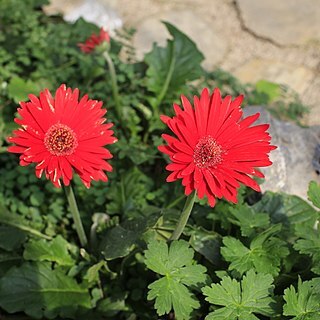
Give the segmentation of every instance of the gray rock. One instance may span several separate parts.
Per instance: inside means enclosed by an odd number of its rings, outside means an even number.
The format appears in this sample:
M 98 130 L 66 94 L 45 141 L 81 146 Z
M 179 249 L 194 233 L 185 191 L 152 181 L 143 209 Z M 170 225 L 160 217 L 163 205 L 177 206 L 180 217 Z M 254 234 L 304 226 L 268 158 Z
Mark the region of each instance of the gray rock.
M 254 33 L 258 35 L 272 40 L 282 45 L 299 45 L 314 41 L 320 41 L 320 9 L 319 0 L 270 0 L 266 1 L 260 0 L 236 0 L 239 7 L 242 18 L 246 27 Z
M 293 123 L 281 121 L 272 117 L 269 112 L 262 107 L 253 106 L 244 109 L 244 115 L 247 116 L 260 112 L 260 117 L 255 124 L 264 123 L 270 123 L 269 131 L 272 137 L 272 144 L 279 148 L 271 152 L 270 158 L 274 165 L 262 169 L 266 177 L 264 182 L 261 186 L 262 191 L 270 190 L 276 192 L 283 192 L 296 195 L 301 197 L 307 199 L 308 184 L 312 179 L 320 183 L 320 179 L 313 166 L 313 160 L 316 148 L 320 140 L 320 126 L 315 126 L 307 128 L 303 128 Z

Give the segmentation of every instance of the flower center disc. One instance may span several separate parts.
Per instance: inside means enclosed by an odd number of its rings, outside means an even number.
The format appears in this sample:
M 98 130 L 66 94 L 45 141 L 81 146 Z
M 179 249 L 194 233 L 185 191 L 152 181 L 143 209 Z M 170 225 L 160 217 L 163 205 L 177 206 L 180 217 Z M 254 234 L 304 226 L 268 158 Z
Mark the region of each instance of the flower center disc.
M 212 167 L 218 164 L 222 161 L 222 149 L 220 145 L 210 136 L 205 136 L 200 139 L 195 147 L 193 157 L 195 165 L 199 167 L 200 168 L 205 168 Z
M 63 124 L 58 123 L 50 127 L 46 133 L 44 138 L 44 142 L 45 146 L 50 153 L 57 156 L 64 156 L 72 154 L 78 145 L 77 137 L 73 130 L 67 126 Z

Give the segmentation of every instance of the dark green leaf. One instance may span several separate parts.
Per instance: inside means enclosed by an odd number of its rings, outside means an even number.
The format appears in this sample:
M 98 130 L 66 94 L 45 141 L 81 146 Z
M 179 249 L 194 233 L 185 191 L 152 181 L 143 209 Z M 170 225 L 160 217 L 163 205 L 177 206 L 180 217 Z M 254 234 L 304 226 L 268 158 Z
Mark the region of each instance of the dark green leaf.
M 20 247 L 22 243 L 26 240 L 26 232 L 20 230 L 9 226 L 0 226 L 0 248 L 4 249 L 8 251 L 12 251 Z
M 0 279 L 0 306 L 9 313 L 18 312 L 24 312 L 30 316 L 39 319 L 43 317 L 53 318 L 65 312 L 71 313 L 75 313 L 79 307 L 90 308 L 90 296 L 88 290 L 81 287 L 73 278 L 66 276 L 61 270 L 52 270 L 49 263 L 24 263 L 20 268 L 13 267 L 4 277 Z
M 160 212 L 159 212 L 149 216 L 149 217 L 137 219 L 129 220 L 113 228 L 106 231 L 106 234 L 101 243 L 100 246 L 102 253 L 107 260 L 111 260 L 128 255 L 133 248 L 136 242 L 148 228 L 155 225 L 160 216 Z
M 147 89 L 156 94 L 157 98 L 152 104 L 156 108 L 167 94 L 179 92 L 180 88 L 188 81 L 197 79 L 202 73 L 202 69 L 200 64 L 204 57 L 201 52 L 197 49 L 196 44 L 184 34 L 169 23 L 163 22 L 174 39 L 167 41 L 167 46 L 164 48 L 154 45 L 153 50 L 145 56 L 145 61 L 148 65 L 147 76 Z

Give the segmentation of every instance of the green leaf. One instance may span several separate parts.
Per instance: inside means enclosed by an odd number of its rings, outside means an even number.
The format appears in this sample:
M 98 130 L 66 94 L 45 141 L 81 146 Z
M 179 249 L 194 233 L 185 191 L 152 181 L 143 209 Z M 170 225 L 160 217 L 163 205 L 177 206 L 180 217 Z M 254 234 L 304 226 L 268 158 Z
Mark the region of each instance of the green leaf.
M 31 226 L 29 222 L 21 216 L 20 215 L 9 212 L 1 203 L 0 206 L 0 223 L 9 226 L 16 228 L 29 234 L 34 236 L 46 239 L 50 239 L 52 238 L 40 232 Z
M 12 267 L 21 263 L 22 258 L 21 256 L 11 252 L 12 253 L 4 252 L 0 251 L 0 277 L 1 277 Z
M 20 268 L 15 267 L 10 270 L 4 277 L 0 279 L 0 306 L 9 313 L 20 312 L 24 312 L 30 316 L 39 319 L 43 317 L 53 318 L 59 315 L 63 316 L 66 312 L 71 317 L 81 307 L 88 309 L 91 307 L 89 293 L 87 289 L 83 288 L 73 279 L 67 276 L 60 270 L 52 270 L 49 263 L 24 263 Z
M 253 268 L 258 272 L 265 273 L 269 273 L 275 276 L 279 274 L 282 259 L 286 257 L 289 253 L 289 251 L 285 242 L 277 238 L 272 237 L 274 233 L 278 232 L 280 230 L 280 226 L 276 225 L 263 232 L 252 240 L 249 248 L 243 245 L 241 241 L 232 237 L 224 237 L 223 240 L 224 247 L 221 248 L 221 253 L 226 261 L 230 262 L 229 269 L 231 271 L 235 270 L 241 275 Z
M 218 264 L 221 260 L 220 252 L 221 242 L 220 237 L 216 233 L 207 231 L 203 229 L 198 228 L 190 232 L 191 236 L 189 241 L 191 245 L 194 249 L 196 251 L 205 257 L 209 261 L 214 265 Z
M 281 89 L 280 85 L 275 83 L 264 80 L 261 80 L 256 83 L 256 91 L 259 93 L 265 94 L 268 98 L 268 101 L 271 102 L 275 101 L 279 97 L 281 93 Z
M 302 282 L 300 278 L 299 278 L 297 291 L 292 285 L 284 291 L 284 299 L 286 302 L 283 307 L 283 314 L 286 316 L 294 316 L 293 320 L 318 320 L 320 317 L 320 278 L 315 278 L 309 281 Z
M 233 219 L 228 219 L 234 224 L 240 226 L 241 230 L 241 234 L 248 237 L 252 236 L 256 231 L 256 229 L 268 227 L 270 223 L 270 219 L 268 215 L 264 213 L 257 212 L 251 207 L 246 204 L 242 204 L 244 205 L 240 205 L 232 207 L 231 206 L 229 210 L 233 217 Z
M 161 211 L 153 214 L 148 217 L 144 218 L 135 219 L 126 221 L 120 225 L 106 231 L 106 234 L 101 243 L 100 248 L 102 253 L 107 260 L 111 260 L 128 255 L 132 250 L 137 240 L 141 237 L 143 233 L 147 231 L 149 227 L 154 226 L 159 218 Z
M 62 236 L 58 235 L 57 237 L 50 241 L 48 241 L 43 239 L 39 240 L 30 240 L 25 246 L 24 254 L 23 255 L 24 259 L 28 260 L 37 261 L 49 261 L 56 262 L 62 266 L 70 266 L 74 265 L 75 261 L 74 260 L 69 253 L 68 250 L 71 246 Z
M 320 208 L 320 185 L 315 182 L 316 181 L 311 181 L 309 185 L 308 193 L 308 197 L 311 202 L 318 208 Z
M 202 289 L 203 293 L 207 296 L 206 300 L 214 305 L 223 307 L 214 311 L 207 316 L 205 320 L 211 320 L 226 319 L 230 320 L 259 319 L 253 313 L 260 314 L 266 316 L 270 316 L 274 315 L 274 310 L 273 308 L 274 300 L 271 296 L 274 286 L 273 284 L 272 286 L 273 278 L 270 274 L 256 274 L 252 269 L 242 278 L 241 283 L 229 277 L 223 277 L 222 281 L 218 284 L 212 284 L 211 287 L 207 286 Z
M 277 223 L 281 222 L 285 228 L 282 231 L 282 236 L 286 238 L 291 235 L 294 231 L 295 225 L 300 224 L 306 224 L 313 227 L 318 218 L 318 213 L 312 206 L 302 199 L 296 196 L 279 193 L 266 192 L 263 196 L 261 200 L 251 207 L 257 212 L 264 212 L 269 214 L 271 219 L 271 223 Z
M 194 251 L 189 247 L 188 243 L 182 240 L 172 242 L 170 247 L 163 241 L 157 241 L 153 240 L 148 244 L 148 248 L 145 252 L 145 263 L 147 267 L 155 272 L 164 276 L 160 279 L 147 286 L 150 290 L 148 294 L 148 300 L 155 300 L 155 307 L 159 316 L 170 312 L 173 307 L 177 320 L 189 319 L 192 310 L 199 307 L 198 302 L 188 288 L 188 286 L 198 286 L 206 280 L 205 272 L 206 268 L 200 265 L 193 264 L 193 259 Z
M 308 255 L 312 257 L 313 264 L 312 271 L 317 274 L 320 274 L 320 230 L 312 227 L 301 225 L 296 225 L 296 235 L 302 239 L 297 240 L 294 245 L 294 249 L 298 250 L 300 253 Z
M 28 99 L 28 95 L 31 94 L 37 94 L 39 90 L 38 85 L 30 80 L 25 81 L 24 79 L 17 77 L 13 77 L 10 81 L 9 85 L 8 86 L 8 93 L 9 97 L 13 99 L 17 104 L 21 101 L 25 101 Z
M 197 48 L 194 42 L 168 22 L 163 22 L 174 39 L 167 41 L 167 46 L 164 48 L 154 44 L 153 50 L 145 56 L 145 61 L 148 66 L 147 75 L 147 87 L 149 91 L 153 92 L 157 95 L 157 99 L 152 103 L 153 107 L 157 107 L 165 97 L 168 94 L 179 92 L 181 88 L 187 81 L 191 81 L 196 79 L 203 73 L 200 64 L 204 57 L 202 54 Z
M 186 286 L 180 283 L 169 277 L 164 277 L 158 280 L 157 280 L 148 286 L 150 290 L 146 299 L 151 300 L 156 299 L 155 305 L 158 315 L 163 315 L 169 313 L 173 307 L 175 314 L 176 319 L 180 320 L 185 319 L 190 319 L 190 315 L 193 309 L 199 308 L 200 304 L 193 296 L 189 291 Z
M 4 249 L 8 251 L 12 251 L 20 247 L 22 243 L 26 240 L 26 234 L 25 232 L 15 228 L 8 226 L 0 226 L 0 248 Z

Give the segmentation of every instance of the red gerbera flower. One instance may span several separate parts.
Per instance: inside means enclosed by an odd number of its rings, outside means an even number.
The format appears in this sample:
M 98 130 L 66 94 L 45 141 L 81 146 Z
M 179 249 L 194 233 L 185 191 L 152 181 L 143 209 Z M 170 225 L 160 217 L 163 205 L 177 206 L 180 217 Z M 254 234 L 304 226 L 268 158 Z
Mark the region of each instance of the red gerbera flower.
M 249 175 L 261 178 L 265 176 L 255 168 L 272 165 L 268 153 L 277 147 L 270 145 L 271 138 L 267 131 L 269 124 L 249 126 L 259 118 L 260 113 L 241 119 L 243 113 L 240 106 L 244 96 L 240 96 L 233 100 L 229 95 L 222 100 L 219 89 L 215 89 L 211 97 L 208 89 L 204 89 L 200 97 L 194 97 L 194 109 L 185 96 L 181 96 L 183 111 L 178 105 L 174 104 L 175 116 L 171 118 L 163 115 L 160 119 L 169 127 L 176 137 L 165 134 L 161 135 L 168 145 L 160 146 L 159 150 L 169 156 L 172 162 L 165 168 L 172 172 L 167 178 L 168 183 L 182 178 L 182 183 L 185 188 L 185 194 L 189 195 L 195 189 L 199 198 L 206 196 L 212 208 L 215 204 L 215 198 L 224 198 L 232 202 L 237 203 L 237 190 L 242 183 L 260 192 L 260 187 Z
M 86 43 L 78 43 L 78 45 L 82 52 L 86 53 L 90 53 L 91 52 L 98 46 L 104 42 L 110 43 L 110 38 L 108 32 L 107 32 L 102 28 L 101 27 L 99 35 L 93 33 L 85 42 Z
M 33 163 L 37 163 L 35 170 L 37 178 L 41 178 L 43 171 L 56 187 L 61 187 L 60 178 L 68 186 L 73 175 L 73 171 L 77 173 L 86 187 L 89 188 L 91 180 L 97 180 L 107 181 L 108 179 L 104 171 L 112 171 L 112 166 L 105 160 L 112 158 L 111 154 L 104 146 L 117 141 L 110 129 L 114 124 L 110 123 L 103 124 L 107 119 L 102 117 L 108 112 L 102 108 L 102 102 L 95 100 L 89 100 L 87 94 L 79 101 L 79 90 L 68 88 L 62 84 L 57 90 L 54 99 L 48 89 L 41 92 L 39 98 L 33 95 L 29 95 L 30 102 L 21 102 L 18 111 L 21 118 L 14 119 L 22 127 L 12 133 L 15 135 L 7 140 L 17 145 L 8 148 L 8 152 L 20 153 L 20 165 L 25 166 Z

